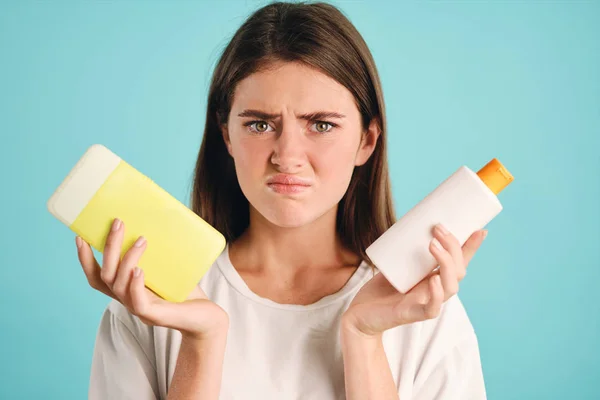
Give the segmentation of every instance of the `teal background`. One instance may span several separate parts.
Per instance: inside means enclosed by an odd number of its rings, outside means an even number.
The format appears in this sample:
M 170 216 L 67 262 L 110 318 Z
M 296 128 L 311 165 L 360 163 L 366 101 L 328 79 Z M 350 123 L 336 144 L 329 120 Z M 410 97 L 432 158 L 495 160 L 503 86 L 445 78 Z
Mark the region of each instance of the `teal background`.
M 494 156 L 500 159 L 517 179 L 499 196 L 506 209 L 489 224 L 489 236 L 472 262 L 460 293 L 478 335 L 489 399 L 600 399 L 599 330 L 600 230 L 600 1 L 382 2 L 334 2 L 351 18 L 372 50 L 381 75 L 388 112 L 391 172 L 397 211 L 402 215 L 463 163 L 476 170 Z M 5 2 L 0 3 L 0 154 L 2 229 L 0 260 L 0 360 L 0 399 L 85 399 L 97 325 L 108 299 L 88 287 L 76 256 L 74 234 L 48 213 L 45 202 L 89 144 L 103 143 L 188 205 L 192 172 L 201 139 L 210 74 L 222 48 L 250 12 L 266 2 L 248 1 Z

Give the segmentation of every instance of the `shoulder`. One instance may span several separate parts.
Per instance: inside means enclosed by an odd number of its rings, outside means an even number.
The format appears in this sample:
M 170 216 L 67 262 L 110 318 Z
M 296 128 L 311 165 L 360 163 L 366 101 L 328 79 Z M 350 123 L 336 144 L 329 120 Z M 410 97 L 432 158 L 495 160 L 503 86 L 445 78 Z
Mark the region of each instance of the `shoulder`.
M 455 352 L 457 348 L 464 349 L 473 348 L 476 352 L 478 347 L 476 334 L 463 304 L 456 294 L 443 304 L 440 315 L 433 319 L 395 328 L 389 331 L 387 340 L 389 348 L 393 349 L 392 354 L 396 354 L 400 357 L 408 357 L 413 365 L 426 367 L 435 365 L 443 359 Z
M 464 306 L 459 297 L 456 295 L 447 301 L 443 310 L 438 318 L 423 323 L 420 345 L 421 352 L 416 360 L 414 383 L 416 399 L 428 399 L 435 397 L 435 393 L 443 393 L 443 398 L 454 399 L 486 399 L 486 394 L 477 335 L 468 316 Z
M 203 290 L 210 300 L 224 307 L 226 302 L 235 291 L 234 288 L 238 288 L 243 285 L 239 283 L 239 277 L 230 262 L 228 255 L 228 247 L 226 247 L 213 263 L 202 277 L 199 283 L 200 288 Z
M 385 332 L 384 341 L 387 356 L 394 375 L 400 377 L 399 388 L 403 396 L 418 399 L 442 398 L 447 399 L 485 399 L 485 388 L 482 374 L 478 341 L 473 326 L 459 297 L 455 295 L 443 304 L 439 317 L 433 319 L 398 327 Z
M 443 335 L 449 346 L 463 341 L 464 337 L 474 334 L 474 329 L 466 310 L 461 300 L 458 295 L 455 295 L 443 304 L 440 314 L 437 318 L 423 322 L 422 333 L 431 336 Z
M 421 346 L 434 358 L 442 358 L 459 347 L 477 346 L 477 339 L 474 328 L 463 304 L 458 295 L 454 295 L 444 304 L 439 316 L 437 318 L 423 322 L 420 330 Z
M 126 307 L 116 300 L 111 300 L 105 310 L 101 325 L 104 326 L 105 330 L 112 333 L 114 335 L 118 333 L 122 335 L 130 335 L 144 348 L 152 347 L 153 341 L 153 328 L 145 324 L 136 316 L 131 313 Z
M 138 359 L 142 354 L 153 366 L 155 370 L 164 363 L 164 358 L 178 350 L 181 340 L 181 335 L 179 331 L 161 326 L 151 326 L 144 323 L 140 318 L 133 314 L 124 306 L 116 300 L 112 300 L 107 306 L 101 321 L 97 341 L 97 346 L 103 344 L 114 349 L 120 349 L 121 357 L 128 357 L 134 353 Z

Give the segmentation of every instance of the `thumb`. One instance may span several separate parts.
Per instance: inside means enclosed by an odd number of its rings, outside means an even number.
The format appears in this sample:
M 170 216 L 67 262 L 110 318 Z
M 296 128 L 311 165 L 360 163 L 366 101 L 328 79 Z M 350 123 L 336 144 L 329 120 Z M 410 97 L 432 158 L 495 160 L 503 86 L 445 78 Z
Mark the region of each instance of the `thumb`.
M 150 310 L 150 302 L 145 292 L 144 276 L 144 272 L 140 267 L 135 267 L 132 271 L 132 275 L 130 285 L 130 296 L 133 313 L 139 317 L 143 318 L 150 319 L 148 315 Z
M 200 285 L 196 285 L 193 290 L 188 297 L 187 300 L 200 299 L 208 299 L 207 295 L 205 293 L 199 286 Z
M 462 247 L 463 259 L 466 267 L 467 266 L 482 243 L 485 238 L 487 234 L 487 230 L 480 230 L 473 233 L 464 244 Z

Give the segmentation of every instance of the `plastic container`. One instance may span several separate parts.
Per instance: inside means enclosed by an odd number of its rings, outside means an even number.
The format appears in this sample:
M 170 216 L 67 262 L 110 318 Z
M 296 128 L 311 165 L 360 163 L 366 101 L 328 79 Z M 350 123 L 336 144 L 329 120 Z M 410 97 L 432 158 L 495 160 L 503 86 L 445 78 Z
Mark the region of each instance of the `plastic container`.
M 388 230 L 367 248 L 366 253 L 379 270 L 398 291 L 405 293 L 413 287 L 435 269 L 438 263 L 429 250 L 429 244 L 433 238 L 433 227 L 439 223 L 443 224 L 458 240 L 463 245 L 474 232 L 485 227 L 503 208 L 497 196 L 514 179 L 510 172 L 495 158 L 476 173 L 467 167 L 462 166 L 401 218 Z
M 47 203 L 48 211 L 99 252 L 103 252 L 114 218 L 118 218 L 124 222 L 123 243 L 120 256 L 121 260 L 139 236 L 144 236 L 148 244 L 137 264 L 144 272 L 144 282 L 146 286 L 164 299 L 173 302 L 184 302 L 226 246 L 225 237 L 207 222 L 145 175 L 103 145 L 95 144 L 88 148 L 54 192 Z

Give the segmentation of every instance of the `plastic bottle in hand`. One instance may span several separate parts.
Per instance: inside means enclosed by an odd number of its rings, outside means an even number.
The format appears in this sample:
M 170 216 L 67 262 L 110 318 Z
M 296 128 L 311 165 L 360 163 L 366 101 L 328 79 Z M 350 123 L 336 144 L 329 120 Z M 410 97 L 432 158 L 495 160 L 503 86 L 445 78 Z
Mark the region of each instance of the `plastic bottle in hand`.
M 433 237 L 432 232 L 433 227 L 440 222 L 459 240 L 462 246 L 472 233 L 485 227 L 503 208 L 497 196 L 514 179 L 510 172 L 495 158 L 476 173 L 465 166 L 461 167 L 400 219 L 371 245 L 367 248 L 366 253 L 380 271 L 399 292 L 405 293 L 429 274 L 437 265 L 435 258 L 428 250 L 429 244 Z

